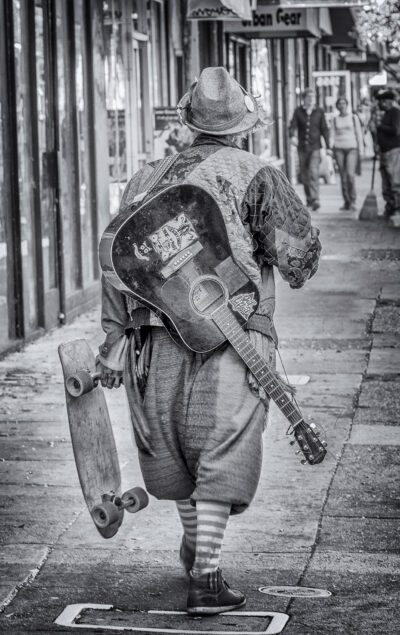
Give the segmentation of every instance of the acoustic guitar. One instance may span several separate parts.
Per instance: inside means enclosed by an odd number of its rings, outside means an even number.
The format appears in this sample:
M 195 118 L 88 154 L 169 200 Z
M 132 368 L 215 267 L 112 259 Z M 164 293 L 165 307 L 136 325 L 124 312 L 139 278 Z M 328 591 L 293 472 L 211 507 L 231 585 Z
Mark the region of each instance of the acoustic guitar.
M 298 408 L 289 398 L 278 379 L 251 343 L 243 327 L 259 305 L 258 288 L 235 259 L 231 249 L 223 216 L 215 199 L 203 188 L 188 184 L 169 186 L 143 202 L 125 209 L 114 218 L 102 236 L 99 249 L 101 267 L 105 276 L 113 286 L 139 301 L 159 316 L 173 338 L 180 341 L 191 350 L 201 353 L 212 351 L 228 340 L 267 394 L 272 398 L 288 420 L 295 438 L 307 462 L 311 464 L 321 463 L 326 453 L 326 443 L 320 440 L 315 425 L 306 423 Z

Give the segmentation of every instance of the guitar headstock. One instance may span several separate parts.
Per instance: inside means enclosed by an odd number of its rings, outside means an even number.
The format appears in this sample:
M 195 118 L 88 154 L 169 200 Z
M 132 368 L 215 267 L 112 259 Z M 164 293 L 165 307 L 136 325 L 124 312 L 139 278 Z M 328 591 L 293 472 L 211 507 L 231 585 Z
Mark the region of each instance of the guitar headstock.
M 302 462 L 307 462 L 312 465 L 314 465 L 322 462 L 325 457 L 327 450 L 326 451 L 327 441 L 321 441 L 319 437 L 319 432 L 314 423 L 308 424 L 303 420 L 294 427 L 294 436 L 305 458 Z

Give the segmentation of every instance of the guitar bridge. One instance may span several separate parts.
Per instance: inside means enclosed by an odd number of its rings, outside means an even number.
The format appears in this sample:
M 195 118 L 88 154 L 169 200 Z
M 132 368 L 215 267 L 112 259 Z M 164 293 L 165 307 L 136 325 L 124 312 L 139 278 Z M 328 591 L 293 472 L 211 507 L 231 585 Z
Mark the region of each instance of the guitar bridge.
M 190 260 L 194 258 L 203 248 L 202 244 L 198 240 L 191 245 L 174 256 L 160 271 L 160 272 L 164 279 L 168 279 L 171 275 L 177 271 Z

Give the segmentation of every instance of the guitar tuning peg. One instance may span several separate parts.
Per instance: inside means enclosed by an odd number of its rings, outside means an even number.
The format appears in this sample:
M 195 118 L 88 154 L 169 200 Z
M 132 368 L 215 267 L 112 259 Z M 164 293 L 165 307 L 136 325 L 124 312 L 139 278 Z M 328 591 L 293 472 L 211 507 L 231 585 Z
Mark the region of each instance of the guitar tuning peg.
M 322 441 L 322 445 L 325 447 L 327 447 L 328 443 L 327 445 L 327 441 Z
M 304 459 L 303 459 L 299 462 L 303 465 L 304 465 L 308 462 Z
M 301 450 L 298 450 L 294 453 L 297 455 L 301 453 Z
M 317 426 L 313 423 L 310 423 L 310 428 L 315 429 L 316 427 Z
M 295 443 L 295 442 L 296 441 L 292 440 L 288 443 L 293 446 Z

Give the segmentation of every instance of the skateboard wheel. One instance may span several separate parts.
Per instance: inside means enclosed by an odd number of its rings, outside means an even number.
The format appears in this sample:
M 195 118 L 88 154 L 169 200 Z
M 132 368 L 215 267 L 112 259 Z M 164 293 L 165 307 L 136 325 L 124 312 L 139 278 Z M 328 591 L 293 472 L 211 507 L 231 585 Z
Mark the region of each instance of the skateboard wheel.
M 94 522 L 98 528 L 105 528 L 111 525 L 116 522 L 120 519 L 120 510 L 111 502 L 108 501 L 100 505 L 94 507 L 91 512 Z
M 135 513 L 148 506 L 149 500 L 147 492 L 143 488 L 138 487 L 127 490 L 122 496 L 121 499 L 124 506 L 127 512 L 131 513 Z M 133 501 L 128 506 L 129 501 Z
M 74 397 L 79 397 L 89 392 L 93 389 L 95 384 L 93 376 L 89 372 L 84 370 L 79 370 L 75 374 L 68 376 L 65 382 L 66 388 L 69 394 Z

